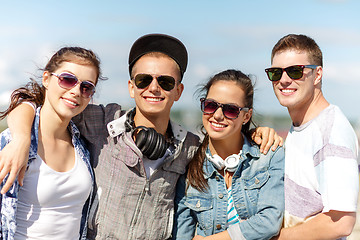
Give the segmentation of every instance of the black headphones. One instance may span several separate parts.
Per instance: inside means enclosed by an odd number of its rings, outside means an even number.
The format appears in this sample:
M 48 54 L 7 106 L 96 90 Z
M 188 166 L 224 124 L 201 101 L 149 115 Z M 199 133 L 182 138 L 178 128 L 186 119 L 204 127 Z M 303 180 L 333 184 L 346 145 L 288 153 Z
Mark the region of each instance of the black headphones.
M 156 160 L 164 156 L 165 153 L 170 144 L 166 140 L 164 135 L 158 133 L 154 128 L 150 128 L 142 126 L 135 127 L 134 119 L 135 113 L 135 108 L 129 112 L 126 117 L 125 126 L 127 132 L 132 132 L 132 138 L 135 139 L 135 144 L 146 157 L 151 160 Z

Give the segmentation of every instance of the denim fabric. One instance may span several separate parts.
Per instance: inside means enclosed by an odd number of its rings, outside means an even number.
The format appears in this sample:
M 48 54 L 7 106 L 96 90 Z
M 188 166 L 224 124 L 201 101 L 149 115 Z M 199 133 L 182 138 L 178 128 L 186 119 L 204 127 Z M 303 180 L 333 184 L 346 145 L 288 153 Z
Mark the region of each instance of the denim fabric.
M 284 149 L 280 147 L 274 152 L 270 151 L 266 156 L 260 153 L 258 146 L 252 145 L 245 139 L 240 159 L 240 163 L 232 178 L 233 199 L 235 208 L 240 218 L 245 221 L 235 225 L 227 226 L 227 204 L 228 198 L 226 185 L 223 177 L 216 169 L 211 162 L 205 159 L 203 168 L 205 178 L 208 181 L 209 187 L 206 192 L 200 192 L 190 186 L 186 191 L 186 175 L 183 175 L 178 182 L 175 203 L 175 220 L 173 234 L 173 239 L 192 239 L 196 231 L 197 235 L 207 236 L 227 230 L 233 239 L 268 239 L 277 234 L 281 226 L 284 208 Z
M 19 188 L 20 188 L 17 178 L 15 182 L 12 186 L 9 191 L 1 196 L 1 228 L 0 230 L 2 239 L 13 240 L 16 229 L 16 213 L 18 197 Z M 88 151 L 85 147 L 84 142 L 80 138 L 80 133 L 73 122 L 70 122 L 68 128 L 72 136 L 72 144 L 74 145 L 75 151 L 79 153 L 80 158 L 84 161 L 88 169 L 91 176 L 92 182 L 94 188 L 94 175 L 90 163 L 90 155 Z M 29 156 L 28 165 L 36 158 L 38 145 L 38 135 L 40 115 L 40 107 L 36 111 L 35 119 L 33 123 L 31 135 L 31 144 L 29 152 Z M 87 225 L 87 217 L 90 210 L 90 206 L 89 202 L 92 197 L 93 193 L 93 187 L 92 189 L 90 195 L 84 206 L 80 229 L 80 239 L 86 239 Z M 11 140 L 11 134 L 8 128 L 1 133 L 0 138 L 0 146 L 2 150 Z M 6 181 L 7 176 L 4 181 L 0 185 L 0 189 Z

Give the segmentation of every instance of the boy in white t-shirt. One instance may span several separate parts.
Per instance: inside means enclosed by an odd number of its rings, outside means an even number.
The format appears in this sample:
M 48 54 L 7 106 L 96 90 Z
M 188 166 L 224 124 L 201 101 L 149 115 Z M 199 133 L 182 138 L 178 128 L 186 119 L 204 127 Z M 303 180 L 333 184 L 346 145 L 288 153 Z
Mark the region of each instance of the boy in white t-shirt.
M 350 235 L 355 223 L 359 182 L 357 158 L 358 154 L 358 142 L 355 132 L 346 118 L 338 107 L 327 102 L 321 90 L 323 69 L 322 53 L 319 47 L 313 39 L 304 35 L 290 34 L 280 39 L 272 50 L 271 60 L 272 66 L 265 70 L 269 79 L 272 83 L 274 91 L 281 105 L 287 107 L 293 123 L 286 140 L 285 147 L 285 205 L 284 226 L 277 238 L 282 239 L 338 239 Z

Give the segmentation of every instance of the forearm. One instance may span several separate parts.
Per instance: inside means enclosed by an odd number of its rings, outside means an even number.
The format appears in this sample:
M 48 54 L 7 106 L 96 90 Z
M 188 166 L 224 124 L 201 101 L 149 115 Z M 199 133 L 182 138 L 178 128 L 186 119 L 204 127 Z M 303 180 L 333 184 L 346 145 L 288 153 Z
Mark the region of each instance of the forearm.
M 32 124 L 34 119 L 35 113 L 34 109 L 29 105 L 25 103 L 21 104 L 13 110 L 11 111 L 7 117 L 7 123 L 13 138 L 18 140 L 19 141 L 22 139 L 30 139 Z
M 208 236 L 202 239 L 209 240 L 231 240 L 230 236 L 226 230 L 225 231 L 212 235 Z M 193 238 L 196 240 L 196 239 L 200 239 L 201 238 Z
M 318 214 L 317 216 L 302 224 L 289 228 L 281 229 L 280 233 L 277 239 L 281 240 L 292 239 L 290 240 L 305 239 L 313 240 L 332 239 L 336 239 L 350 235 L 354 226 L 356 218 L 356 212 L 348 212 L 330 211 L 330 212 Z

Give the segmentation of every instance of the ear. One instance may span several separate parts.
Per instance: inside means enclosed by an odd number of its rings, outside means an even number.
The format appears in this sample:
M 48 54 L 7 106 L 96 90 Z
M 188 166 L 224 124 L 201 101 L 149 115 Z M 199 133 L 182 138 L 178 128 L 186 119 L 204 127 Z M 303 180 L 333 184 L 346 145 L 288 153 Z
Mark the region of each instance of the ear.
M 245 113 L 244 118 L 244 124 L 245 124 L 249 121 L 250 121 L 252 115 L 253 109 L 249 109 L 249 111 Z
M 128 82 L 128 87 L 129 93 L 131 98 L 134 98 L 135 94 L 134 93 L 135 90 L 134 81 L 132 81 L 131 78 Z
M 42 85 L 47 89 L 49 84 L 51 75 L 50 72 L 46 71 L 44 71 L 43 74 L 42 81 Z
M 314 86 L 319 85 L 317 84 L 321 84 L 323 72 L 323 68 L 320 66 L 319 66 L 314 70 L 316 75 L 316 76 L 314 80 Z
M 184 89 L 184 85 L 181 83 L 179 83 L 176 88 L 176 94 L 175 101 L 178 101 L 180 98 Z

